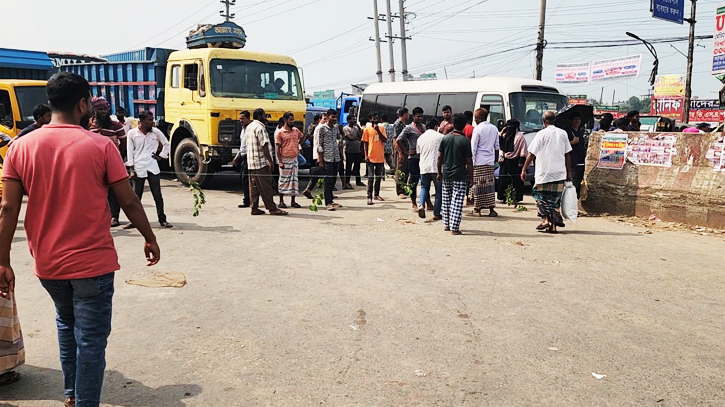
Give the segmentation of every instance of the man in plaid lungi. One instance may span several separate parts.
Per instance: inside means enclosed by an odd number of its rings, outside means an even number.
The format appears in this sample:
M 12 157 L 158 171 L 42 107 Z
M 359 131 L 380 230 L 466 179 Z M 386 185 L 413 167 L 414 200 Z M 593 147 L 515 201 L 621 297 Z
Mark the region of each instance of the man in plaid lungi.
M 563 219 L 558 211 L 564 189 L 564 181 L 572 179 L 569 153 L 573 150 L 565 130 L 557 128 L 554 124 L 556 117 L 555 113 L 547 111 L 543 116 L 544 129 L 538 132 L 528 149 L 529 153 L 521 172 L 521 179 L 524 180 L 529 166 L 536 158 L 535 173 L 535 183 L 532 196 L 536 199 L 538 215 L 542 218 L 542 223 L 537 226 L 537 230 L 557 233 L 557 227 L 564 227 Z
M 442 215 L 444 223 L 445 231 L 451 231 L 452 235 L 461 235 L 460 226 L 463 208 L 468 186 L 470 186 L 473 178 L 473 165 L 471 143 L 463 132 L 467 121 L 463 114 L 456 114 L 453 118 L 454 131 L 443 138 L 439 147 L 438 168 L 438 181 L 442 180 L 443 186 L 443 192 Z

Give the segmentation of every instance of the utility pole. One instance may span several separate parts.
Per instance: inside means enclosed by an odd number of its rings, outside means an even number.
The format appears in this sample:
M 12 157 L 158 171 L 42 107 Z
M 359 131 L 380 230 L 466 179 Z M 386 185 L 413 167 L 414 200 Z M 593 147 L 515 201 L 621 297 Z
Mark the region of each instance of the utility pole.
M 228 22 L 235 18 L 235 14 L 234 13 L 230 13 L 230 7 L 235 5 L 236 4 L 236 0 L 221 0 L 221 3 L 225 5 L 225 11 L 220 11 L 220 16 L 225 17 L 225 21 Z
M 696 13 L 696 4 L 697 0 L 691 0 L 691 15 L 690 19 L 684 19 L 690 24 L 689 41 L 687 59 L 687 73 L 684 94 L 683 118 L 682 119 L 683 123 L 689 123 L 690 102 L 691 100 L 693 60 L 695 35 Z
M 392 21 L 391 4 L 391 0 L 386 0 L 387 22 L 387 33 L 389 53 L 390 67 L 389 73 L 391 81 L 395 82 L 396 78 L 395 78 L 394 55 L 393 42 L 394 36 L 392 30 Z
M 406 42 L 407 40 L 406 19 L 404 0 L 399 0 L 400 16 L 399 15 L 400 23 L 401 49 L 402 65 L 402 69 L 403 81 L 408 81 L 407 56 L 407 47 Z
M 543 54 L 545 43 L 544 35 L 545 31 L 546 0 L 541 0 L 541 6 L 539 28 L 538 34 L 536 64 L 536 80 L 542 80 L 543 66 Z
M 377 61 L 377 72 L 378 82 L 381 83 L 383 82 L 383 77 L 381 57 L 380 40 L 379 23 L 378 4 L 378 0 L 373 0 L 373 16 L 375 32 L 375 41 Z

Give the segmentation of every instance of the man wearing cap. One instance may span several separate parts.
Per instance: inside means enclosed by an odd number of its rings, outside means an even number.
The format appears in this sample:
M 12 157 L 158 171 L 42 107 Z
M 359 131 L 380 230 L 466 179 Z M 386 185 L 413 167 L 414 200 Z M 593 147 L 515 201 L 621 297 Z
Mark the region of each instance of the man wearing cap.
M 109 105 L 104 97 L 94 97 L 91 103 L 96 114 L 89 120 L 89 131 L 108 137 L 117 147 L 121 144 L 119 140 L 126 137 L 126 133 L 122 124 L 112 120 L 109 114 Z M 111 215 L 111 227 L 116 227 L 120 225 L 119 219 L 120 211 L 120 205 L 112 189 L 108 190 L 108 199 Z

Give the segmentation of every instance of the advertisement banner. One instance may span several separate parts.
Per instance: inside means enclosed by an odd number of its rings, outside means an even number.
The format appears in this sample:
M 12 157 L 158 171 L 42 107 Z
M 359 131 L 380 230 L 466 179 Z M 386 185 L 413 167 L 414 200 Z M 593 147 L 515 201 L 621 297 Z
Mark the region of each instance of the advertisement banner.
M 656 98 L 679 97 L 684 97 L 685 79 L 685 75 L 676 74 L 672 75 L 663 75 L 657 76 L 654 86 L 654 94 Z
M 608 169 L 617 169 L 621 170 L 624 166 L 627 146 L 628 135 L 625 133 L 607 133 L 602 137 L 599 161 L 598 162 L 597 168 Z
M 725 119 L 725 111 L 720 110 L 720 104 L 718 100 L 713 99 L 709 100 L 692 100 L 690 108 L 689 120 L 691 123 L 695 122 L 722 123 Z
M 725 172 L 725 137 L 719 137 L 713 144 L 706 154 L 706 159 L 713 163 L 713 171 L 718 172 Z
M 595 82 L 613 79 L 619 79 L 631 77 L 638 77 L 641 71 L 642 59 L 641 53 L 640 55 L 595 61 L 591 63 L 591 82 Z
M 658 115 L 669 118 L 674 119 L 681 122 L 683 112 L 684 98 L 680 97 L 674 97 L 670 98 L 654 98 L 654 106 L 655 114 Z
M 557 64 L 555 68 L 556 78 L 556 83 L 589 83 L 590 79 L 590 62 L 584 63 L 577 63 Z
M 677 138 L 672 134 L 644 134 L 639 137 L 641 138 L 627 147 L 627 159 L 632 163 L 636 165 L 640 165 L 666 167 L 672 167 L 672 158 L 674 154 L 674 145 Z
M 653 0 L 652 7 L 652 17 L 680 24 L 683 24 L 684 18 L 684 6 L 685 0 Z
M 568 95 L 570 105 L 586 105 L 587 103 L 587 95 Z
M 725 5 L 716 8 L 715 17 L 715 30 L 713 38 L 712 74 L 717 75 L 725 73 Z
M 622 117 L 627 114 L 619 111 L 619 106 L 612 106 L 594 105 L 594 115 L 601 115 L 605 113 L 609 113 L 612 114 L 615 120 Z

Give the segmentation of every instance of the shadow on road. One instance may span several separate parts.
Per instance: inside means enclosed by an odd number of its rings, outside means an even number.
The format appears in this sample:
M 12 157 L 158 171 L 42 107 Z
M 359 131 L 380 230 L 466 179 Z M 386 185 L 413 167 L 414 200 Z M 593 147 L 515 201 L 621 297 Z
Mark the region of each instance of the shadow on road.
M 620 233 L 616 232 L 596 231 L 574 230 L 569 230 L 559 229 L 559 234 L 582 235 L 605 236 L 622 236 L 639 237 L 643 236 L 641 234 L 633 233 Z
M 185 407 L 186 405 L 182 400 L 197 396 L 202 392 L 202 388 L 195 384 L 186 384 L 162 386 L 158 388 L 151 388 L 138 381 L 124 377 L 122 373 L 115 371 L 107 371 L 105 376 L 102 402 L 116 406 L 133 407 L 150 407 L 154 406 L 175 407 Z M 62 386 L 63 380 L 62 373 L 58 370 L 25 365 L 17 369 L 22 377 L 20 381 L 3 389 L 0 399 L 0 407 L 18 407 L 13 404 L 4 402 L 26 401 L 35 400 L 64 401 Z

